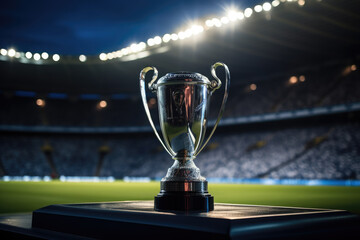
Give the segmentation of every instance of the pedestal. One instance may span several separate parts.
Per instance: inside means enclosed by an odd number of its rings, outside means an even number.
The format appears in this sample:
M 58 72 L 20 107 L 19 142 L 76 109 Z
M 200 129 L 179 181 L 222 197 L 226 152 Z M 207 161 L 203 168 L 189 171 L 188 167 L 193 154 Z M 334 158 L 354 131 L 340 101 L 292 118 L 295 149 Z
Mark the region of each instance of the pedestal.
M 12 215 L 0 217 L 0 236 L 15 238 L 82 239 L 87 238 L 148 239 L 269 239 L 329 239 L 351 237 L 360 237 L 360 221 L 358 216 L 342 210 L 333 210 L 281 207 L 228 204 L 215 204 L 215 211 L 198 213 L 194 212 L 162 212 L 154 211 L 153 201 L 128 201 L 124 202 L 54 205 L 39 209 L 28 215 Z

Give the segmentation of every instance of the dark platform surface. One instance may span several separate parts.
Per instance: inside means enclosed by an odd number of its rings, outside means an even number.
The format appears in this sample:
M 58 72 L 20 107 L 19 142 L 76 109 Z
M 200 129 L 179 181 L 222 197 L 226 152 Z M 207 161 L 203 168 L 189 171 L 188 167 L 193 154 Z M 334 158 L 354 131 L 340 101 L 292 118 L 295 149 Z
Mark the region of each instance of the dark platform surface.
M 53 205 L 34 211 L 31 219 L 31 214 L 4 216 L 0 217 L 0 234 L 24 239 L 25 237 L 51 239 L 113 238 L 134 239 L 138 238 L 175 239 L 303 239 L 338 239 L 346 237 L 360 237 L 360 221 L 358 216 L 341 210 L 332 210 L 248 205 L 226 204 L 215 204 L 215 210 L 207 213 L 183 212 L 162 212 L 154 211 L 153 201 L 130 201 L 126 202 L 118 202 L 79 204 Z

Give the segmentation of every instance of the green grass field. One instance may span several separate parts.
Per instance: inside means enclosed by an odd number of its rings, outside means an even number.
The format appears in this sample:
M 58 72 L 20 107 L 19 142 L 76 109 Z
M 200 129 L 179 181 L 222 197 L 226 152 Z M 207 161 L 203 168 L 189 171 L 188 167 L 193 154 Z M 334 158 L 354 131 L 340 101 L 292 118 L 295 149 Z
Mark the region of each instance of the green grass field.
M 34 210 L 51 204 L 70 203 L 134 200 L 151 200 L 159 191 L 160 186 L 159 182 L 143 183 L 129 183 L 118 181 L 111 183 L 65 183 L 58 181 L 51 182 L 0 182 L 0 213 L 30 212 Z M 301 207 L 336 209 L 344 209 L 354 213 L 360 214 L 360 187 L 343 187 L 321 186 L 276 186 L 253 185 L 231 184 L 212 184 L 209 184 L 209 192 L 214 196 L 217 203 L 229 203 Z

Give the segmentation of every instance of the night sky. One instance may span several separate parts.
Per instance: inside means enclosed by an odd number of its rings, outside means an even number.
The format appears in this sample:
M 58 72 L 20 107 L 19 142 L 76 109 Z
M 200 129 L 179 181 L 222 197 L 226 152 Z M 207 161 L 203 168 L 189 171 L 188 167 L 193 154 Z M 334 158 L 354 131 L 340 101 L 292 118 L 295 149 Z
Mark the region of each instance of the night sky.
M 74 0 L 44 1 L 40 0 L 28 1 L 7 0 L 1 3 L 0 12 L 0 48 L 14 48 L 18 51 L 45 52 L 69 55 L 85 54 L 90 55 L 96 55 L 102 52 L 114 51 L 127 46 L 135 42 L 145 41 L 149 38 L 157 35 L 162 36 L 166 33 L 172 33 L 194 20 L 200 18 L 214 16 L 220 17 L 225 15 L 225 9 L 235 5 L 239 10 L 244 9 L 266 1 L 250 0 L 237 1 L 213 0 L 194 0 L 162 1 L 158 0 L 146 1 L 122 1 L 116 0 L 96 1 Z

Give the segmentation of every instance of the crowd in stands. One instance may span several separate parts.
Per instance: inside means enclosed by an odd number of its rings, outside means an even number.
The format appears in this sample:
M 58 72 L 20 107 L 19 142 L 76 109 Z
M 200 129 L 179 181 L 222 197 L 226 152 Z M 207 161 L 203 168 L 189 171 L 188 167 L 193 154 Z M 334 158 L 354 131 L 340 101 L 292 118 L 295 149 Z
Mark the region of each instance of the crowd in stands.
M 194 161 L 201 170 L 202 175 L 208 178 L 259 178 L 292 179 L 360 179 L 360 123 L 352 122 L 353 123 L 318 126 L 289 127 L 272 130 L 254 130 L 239 132 L 224 132 L 216 133 L 210 143 Z M 153 134 L 120 135 L 109 137 L 85 136 L 42 136 L 6 134 L 0 137 L 0 159 L 6 175 L 37 175 L 41 176 L 50 175 L 55 170 L 57 176 L 95 176 L 97 172 L 101 176 L 113 176 L 117 178 L 122 178 L 126 176 L 160 178 L 165 176 L 167 170 L 172 164 L 172 160 L 153 135 Z M 47 159 L 44 153 L 44 145 L 51 145 L 51 159 Z M 104 155 L 103 163 L 99 164 L 101 149 L 107 149 Z
M 208 145 L 195 161 L 206 178 L 250 178 L 299 179 L 360 179 L 360 124 L 355 121 L 332 124 L 280 127 L 274 129 L 225 132 L 216 133 Z M 171 158 L 164 150 L 152 133 L 141 133 L 109 135 L 69 135 L 9 133 L 0 134 L 0 175 L 21 176 L 51 176 L 56 178 L 62 175 L 69 176 L 112 176 L 120 179 L 126 176 L 160 178 L 165 176 L 167 170 L 172 164 Z M 255 82 L 256 85 L 240 84 L 234 79 L 224 117 L 236 117 L 343 104 L 360 102 L 360 72 L 352 65 L 345 68 L 320 69 L 294 77 L 269 79 Z M 145 126 L 149 125 L 139 96 L 122 99 L 108 99 L 105 107 L 99 107 L 99 99 L 83 99 L 77 98 L 55 99 L 42 98 L 46 103 L 39 107 L 35 103 L 37 97 L 22 97 L 0 92 L 0 125 L 43 126 Z M 210 119 L 215 117 L 217 113 L 216 108 L 221 101 L 221 93 L 213 96 Z M 152 100 L 148 102 L 156 122 L 157 117 L 156 101 Z
M 270 77 L 266 79 L 257 81 L 252 84 L 243 84 L 241 79 L 233 79 L 228 101 L 224 117 L 236 117 L 310 108 L 360 102 L 360 72 L 355 65 L 345 67 L 329 68 L 314 70 L 299 76 Z M 56 99 L 44 98 L 45 104 L 42 108 L 35 104 L 37 98 L 12 96 L 3 92 L 0 96 L 0 125 L 24 125 L 28 126 L 37 125 L 64 126 L 149 126 L 142 104 L 139 93 L 124 99 L 113 99 L 105 97 L 101 99 L 92 99 L 88 100 L 74 97 L 63 99 Z M 210 111 L 210 118 L 215 118 L 222 98 L 220 91 L 214 94 Z M 156 101 L 152 100 L 151 106 L 154 118 L 157 118 Z M 99 108 L 99 100 L 107 100 L 107 107 Z

